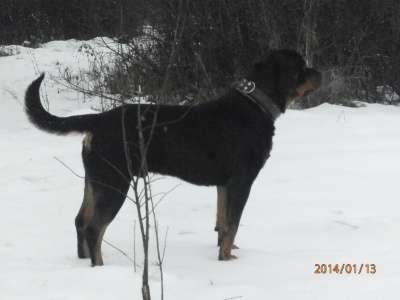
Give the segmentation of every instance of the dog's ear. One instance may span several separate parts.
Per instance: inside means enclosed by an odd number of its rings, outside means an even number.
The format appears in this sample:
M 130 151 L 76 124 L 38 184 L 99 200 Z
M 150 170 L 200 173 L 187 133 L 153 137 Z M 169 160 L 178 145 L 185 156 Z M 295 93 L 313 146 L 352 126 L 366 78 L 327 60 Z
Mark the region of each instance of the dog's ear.
M 264 65 L 264 62 L 259 60 L 260 61 L 255 62 L 254 65 L 254 71 L 259 72 L 260 72 Z
M 271 68 L 272 65 L 270 61 L 264 60 L 260 60 L 255 63 L 253 68 L 253 72 L 257 74 L 261 74 L 264 73 Z
M 276 51 L 274 50 L 268 49 L 263 55 L 258 57 L 257 59 L 253 61 L 253 65 L 254 71 L 256 71 L 260 72 L 266 68 L 269 62 L 267 61 L 269 60 L 272 53 Z
M 254 63 L 253 67 L 248 79 L 249 79 L 255 82 L 257 87 L 261 88 L 264 92 L 273 97 L 276 97 L 279 93 L 280 79 L 281 73 L 279 63 L 275 56 L 275 51 L 271 50 L 264 56 Z
M 274 78 L 278 69 L 277 63 L 273 55 L 275 51 L 272 50 L 268 50 L 262 57 L 260 57 L 254 62 L 253 67 L 251 74 L 252 80 L 257 79 L 267 79 Z

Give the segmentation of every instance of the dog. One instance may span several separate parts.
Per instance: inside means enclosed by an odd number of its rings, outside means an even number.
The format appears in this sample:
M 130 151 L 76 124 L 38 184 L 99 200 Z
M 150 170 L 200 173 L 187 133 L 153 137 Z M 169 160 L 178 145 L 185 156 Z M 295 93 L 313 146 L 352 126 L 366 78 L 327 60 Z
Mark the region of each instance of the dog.
M 140 159 L 139 134 L 139 118 L 145 140 L 150 138 L 146 153 L 147 171 L 177 177 L 193 184 L 217 187 L 217 219 L 215 228 L 218 232 L 219 260 L 229 260 L 235 257 L 232 251 L 241 216 L 254 181 L 270 154 L 274 132 L 274 121 L 287 107 L 293 100 L 317 89 L 321 83 L 321 74 L 317 70 L 307 67 L 302 57 L 295 50 L 272 50 L 267 57 L 254 65 L 247 77 L 237 82 L 221 97 L 213 101 L 191 106 L 174 105 L 129 104 L 101 113 L 62 117 L 52 115 L 45 110 L 41 103 L 39 90 L 44 74 L 31 83 L 26 92 L 25 99 L 26 112 L 31 122 L 40 129 L 54 134 L 63 135 L 75 132 L 85 134 L 82 150 L 82 156 L 85 173 L 85 182 L 83 202 L 75 221 L 77 236 L 78 258 L 91 258 L 92 266 L 103 265 L 101 250 L 102 239 L 107 226 L 116 216 L 126 197 L 133 176 L 143 176 Z M 130 151 L 126 151 L 128 144 Z

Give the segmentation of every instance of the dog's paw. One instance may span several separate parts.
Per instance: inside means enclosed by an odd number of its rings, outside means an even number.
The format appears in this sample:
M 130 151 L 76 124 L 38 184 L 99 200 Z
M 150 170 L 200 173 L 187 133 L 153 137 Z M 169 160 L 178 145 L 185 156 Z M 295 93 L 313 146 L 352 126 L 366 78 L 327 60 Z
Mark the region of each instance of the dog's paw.
M 220 254 L 218 259 L 221 261 L 227 261 L 237 259 L 239 258 L 235 255 L 230 254 L 228 255 L 222 255 Z

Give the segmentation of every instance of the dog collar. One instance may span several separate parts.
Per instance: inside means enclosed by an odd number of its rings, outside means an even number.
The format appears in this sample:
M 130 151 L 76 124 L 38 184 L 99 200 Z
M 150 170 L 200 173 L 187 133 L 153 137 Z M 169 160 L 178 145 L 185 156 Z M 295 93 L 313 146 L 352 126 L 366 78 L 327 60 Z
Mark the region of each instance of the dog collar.
M 254 82 L 244 78 L 239 81 L 234 83 L 233 86 L 238 92 L 249 99 L 255 103 L 267 114 L 271 116 L 273 121 L 277 119 L 281 113 L 279 107 L 273 102 L 271 98 L 258 88 Z

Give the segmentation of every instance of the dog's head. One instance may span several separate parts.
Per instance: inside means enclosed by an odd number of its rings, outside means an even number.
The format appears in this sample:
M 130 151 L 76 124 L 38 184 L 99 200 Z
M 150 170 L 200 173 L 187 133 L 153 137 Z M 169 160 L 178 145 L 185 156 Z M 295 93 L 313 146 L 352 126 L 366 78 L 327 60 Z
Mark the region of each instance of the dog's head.
M 282 111 L 285 111 L 287 105 L 295 99 L 304 96 L 320 87 L 321 83 L 321 73 L 315 69 L 307 67 L 303 58 L 295 50 L 272 50 L 266 59 L 255 64 L 249 78 L 255 82 L 257 87 L 261 89 L 273 99 L 280 107 Z

